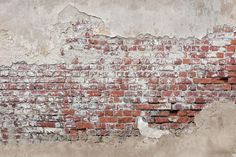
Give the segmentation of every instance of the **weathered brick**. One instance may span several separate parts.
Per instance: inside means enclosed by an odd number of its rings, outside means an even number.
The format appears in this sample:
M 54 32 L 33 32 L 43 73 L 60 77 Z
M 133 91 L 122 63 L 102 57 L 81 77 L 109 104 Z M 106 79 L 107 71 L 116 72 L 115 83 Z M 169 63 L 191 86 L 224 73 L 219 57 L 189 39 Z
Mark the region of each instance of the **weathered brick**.
M 131 123 L 135 122 L 135 119 L 132 117 L 120 117 L 122 118 L 118 118 L 118 123 Z
M 137 110 L 150 110 L 154 109 L 154 105 L 150 104 L 138 104 L 136 105 L 135 105 Z
M 55 122 L 37 122 L 37 126 L 42 127 L 47 127 L 54 128 L 55 126 Z
M 177 123 L 186 123 L 190 122 L 191 119 L 189 117 L 185 116 L 186 117 L 179 117 L 177 121 Z
M 116 97 L 120 97 L 124 96 L 124 91 L 112 91 L 111 94 L 111 96 Z
M 236 45 L 236 40 L 231 40 L 231 45 Z
M 116 123 L 117 122 L 117 118 L 115 117 L 100 117 L 99 120 L 99 122 L 104 123 Z
M 90 129 L 94 128 L 93 124 L 89 122 L 76 122 L 75 124 L 76 128 L 80 130 L 81 129 Z
M 226 70 L 232 71 L 236 71 L 236 65 L 229 65 L 231 66 L 226 66 Z
M 228 83 L 232 84 L 236 84 L 236 77 L 234 78 L 229 78 L 229 79 Z
M 155 123 L 160 123 L 158 124 L 163 123 L 168 123 L 169 121 L 168 117 L 156 117 L 155 119 Z
M 101 96 L 101 92 L 99 91 L 87 91 L 88 95 L 91 96 Z
M 235 46 L 233 45 L 229 45 L 231 46 L 226 46 L 226 50 L 230 52 L 234 52 L 235 50 Z
M 198 40 L 179 41 L 179 39 L 157 38 L 150 37 L 128 38 L 112 38 L 105 36 L 93 35 L 93 27 L 86 29 L 92 22 L 84 20 L 72 25 L 72 31 L 76 30 L 65 42 L 58 54 L 64 57 L 67 53 L 67 49 L 81 50 L 82 54 L 65 64 L 42 64 L 44 65 L 21 63 L 15 63 L 11 66 L 0 66 L 0 105 L 3 109 L 1 113 L 2 117 L 9 116 L 13 119 L 19 116 L 26 119 L 18 119 L 12 128 L 20 135 L 26 130 L 31 130 L 33 127 L 37 127 L 36 131 L 43 137 L 48 129 L 52 136 L 63 136 L 68 137 L 72 140 L 77 140 L 81 133 L 85 133 L 97 136 L 105 136 L 118 132 L 124 136 L 128 135 L 127 131 L 133 133 L 135 128 L 135 118 L 144 112 L 147 117 L 148 122 L 154 127 L 158 126 L 165 129 L 180 129 L 192 121 L 195 115 L 210 102 L 221 99 L 227 99 L 235 102 L 236 79 L 235 39 L 232 40 L 230 45 L 217 46 L 212 44 L 212 40 L 217 36 L 217 40 L 225 40 L 225 32 L 234 31 L 230 28 L 219 28 L 215 30 L 220 33 L 220 38 L 218 38 L 219 34 L 213 34 L 202 39 Z M 5 141 L 8 141 L 8 131 L 0 127 Z M 173 50 L 173 45 L 181 48 L 176 55 Z M 85 54 L 90 54 L 91 50 L 93 55 L 84 58 Z M 33 139 L 40 137 L 32 135 Z M 0 119 L 0 124 L 5 122 Z M 78 35 L 73 38 L 73 34 Z M 29 132 L 31 135 L 35 132 Z
M 65 115 L 73 115 L 75 112 L 75 110 L 73 109 L 65 109 L 61 112 Z

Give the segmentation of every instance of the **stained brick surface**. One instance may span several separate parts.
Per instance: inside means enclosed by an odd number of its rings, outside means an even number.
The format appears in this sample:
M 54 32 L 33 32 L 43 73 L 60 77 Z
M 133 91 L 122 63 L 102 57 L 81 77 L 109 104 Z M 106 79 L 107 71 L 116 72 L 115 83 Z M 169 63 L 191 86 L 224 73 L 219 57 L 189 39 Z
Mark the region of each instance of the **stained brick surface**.
M 72 51 L 78 54 L 76 62 L 38 65 L 21 62 L 12 64 L 12 66 L 0 66 L 0 140 L 6 143 L 10 138 L 34 140 L 61 140 L 76 139 L 79 131 L 83 131 L 90 135 L 132 134 L 132 130 L 136 130 L 135 118 L 144 112 L 148 118 L 149 124 L 165 129 L 177 129 L 193 121 L 193 117 L 209 102 L 224 99 L 236 101 L 236 65 L 235 44 L 236 38 L 234 29 L 224 27 L 216 29 L 214 33 L 208 35 L 199 40 L 193 38 L 183 39 L 154 37 L 149 35 L 136 37 L 131 39 L 117 37 L 113 38 L 105 36 L 93 35 L 93 30 L 88 28 L 89 23 L 78 22 L 74 27 L 75 34 L 73 38 L 67 38 L 61 50 L 64 56 Z M 215 41 L 226 44 L 219 46 Z

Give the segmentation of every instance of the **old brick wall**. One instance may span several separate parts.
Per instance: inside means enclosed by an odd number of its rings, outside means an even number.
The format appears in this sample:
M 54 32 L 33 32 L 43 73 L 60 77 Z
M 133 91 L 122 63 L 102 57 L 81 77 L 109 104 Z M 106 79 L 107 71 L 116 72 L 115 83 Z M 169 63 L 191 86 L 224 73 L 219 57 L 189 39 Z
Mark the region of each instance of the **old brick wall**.
M 70 63 L 46 64 L 28 64 L 24 62 L 14 63 L 10 66 L 0 66 L 0 141 L 5 142 L 12 140 L 19 141 L 25 139 L 30 141 L 51 140 L 74 140 L 80 137 L 81 132 L 85 132 L 89 135 L 101 136 L 110 135 L 129 136 L 136 133 L 135 117 L 139 116 L 143 111 L 146 115 L 150 126 L 165 129 L 180 129 L 194 120 L 194 116 L 209 102 L 226 99 L 236 101 L 236 56 L 235 52 L 236 40 L 236 29 L 229 27 L 218 27 L 201 39 L 192 38 L 182 39 L 163 37 L 156 37 L 149 35 L 141 35 L 135 38 L 112 37 L 93 34 L 94 28 L 90 21 L 79 21 L 69 26 L 70 36 L 65 33 L 64 42 L 58 55 L 64 57 L 73 53 L 73 58 Z

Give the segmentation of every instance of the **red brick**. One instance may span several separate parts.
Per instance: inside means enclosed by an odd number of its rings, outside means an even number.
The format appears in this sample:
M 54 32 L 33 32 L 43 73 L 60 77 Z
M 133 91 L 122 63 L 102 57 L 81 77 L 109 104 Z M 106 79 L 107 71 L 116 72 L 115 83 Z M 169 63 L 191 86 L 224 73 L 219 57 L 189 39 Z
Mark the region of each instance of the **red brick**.
M 73 115 L 75 112 L 75 110 L 73 109 L 65 109 L 61 112 L 65 115 Z
M 193 72 L 188 72 L 188 76 L 192 78 L 196 77 L 196 72 L 191 71 Z
M 130 110 L 124 110 L 123 113 L 124 116 L 132 116 L 132 111 Z
M 88 122 L 76 122 L 75 125 L 77 129 L 90 129 L 94 128 L 94 125 L 92 123 Z
M 173 92 L 171 91 L 163 91 L 162 94 L 163 97 L 170 97 L 171 96 Z
M 229 77 L 236 77 L 236 71 L 230 71 L 228 74 Z
M 111 96 L 116 97 L 120 97 L 124 96 L 124 91 L 112 91 L 111 94 Z
M 232 84 L 236 84 L 236 77 L 232 78 L 229 78 L 228 83 Z
M 210 51 L 209 50 L 209 46 L 201 46 L 201 51 L 206 52 Z
M 225 81 L 223 80 L 211 78 L 194 78 L 193 81 L 194 83 L 199 84 L 216 84 L 225 83 Z
M 198 115 L 198 111 L 191 110 L 187 110 L 187 116 L 192 117 L 194 117 L 197 113 Z
M 231 45 L 236 45 L 236 40 L 231 40 Z
M 78 137 L 78 130 L 76 129 L 72 129 L 68 131 L 70 132 L 68 133 L 70 137 L 72 140 L 76 140 Z
M 190 79 L 186 78 L 180 78 L 180 79 L 179 83 L 182 84 L 192 84 L 192 81 Z
M 218 51 L 219 50 L 219 46 L 210 46 L 209 50 L 214 51 Z
M 149 83 L 154 84 L 158 84 L 159 83 L 159 79 L 157 78 L 150 78 L 149 81 Z
M 179 77 L 187 77 L 187 72 L 179 72 Z
M 106 124 L 104 123 L 99 123 L 95 125 L 95 128 L 98 129 L 106 129 Z
M 116 124 L 116 129 L 125 129 L 125 124 L 123 123 L 118 123 L 120 124 Z
M 99 120 L 99 122 L 104 123 L 116 123 L 117 122 L 117 118 L 115 117 L 100 117 Z
M 141 115 L 141 111 L 139 110 L 133 110 L 132 112 L 132 116 L 135 117 L 140 116 Z
M 170 111 L 159 111 L 157 114 L 157 116 L 162 117 L 168 117 L 170 115 Z
M 236 65 L 229 65 L 231 66 L 226 66 L 226 70 L 232 71 L 236 71 Z
M 188 117 L 179 117 L 177 121 L 177 123 L 188 123 L 190 120 L 190 118 Z
M 168 126 L 170 129 L 182 129 L 183 127 L 181 123 L 169 123 Z
M 135 122 L 135 119 L 132 117 L 120 117 L 122 118 L 118 118 L 118 123 L 131 123 Z
M 180 116 L 186 116 L 187 115 L 187 111 L 185 110 L 181 110 L 177 112 L 177 115 Z
M 235 65 L 236 63 L 236 59 L 232 58 L 230 58 L 227 60 L 227 64 Z
M 180 84 L 179 86 L 179 90 L 185 91 L 186 89 L 187 91 L 187 85 L 185 84 Z
M 99 41 L 95 39 L 88 39 L 89 43 L 95 45 L 99 44 Z
M 150 110 L 154 109 L 154 106 L 150 104 L 139 104 L 135 105 L 136 107 L 136 109 L 141 110 Z
M 206 102 L 204 98 L 195 98 L 195 103 L 200 104 L 202 104 Z
M 121 110 L 118 110 L 114 111 L 114 116 L 123 116 L 123 111 Z
M 174 64 L 177 65 L 181 65 L 182 64 L 182 60 L 180 59 L 178 59 L 174 61 Z
M 55 128 L 55 122 L 37 122 L 37 126 L 42 127 L 46 127 Z
M 101 96 L 101 92 L 99 91 L 87 91 L 88 95 L 92 97 L 95 96 Z
M 224 53 L 218 53 L 216 54 L 217 58 L 224 58 Z
M 184 59 L 183 60 L 183 64 L 190 64 L 191 62 L 191 60 L 186 58 Z
M 235 50 L 235 46 L 226 46 L 226 50 L 229 52 L 234 52 Z
M 229 52 L 225 53 L 225 56 L 226 58 L 233 57 L 233 55 L 236 53 L 234 52 Z
M 105 115 L 106 116 L 113 116 L 113 110 L 106 110 L 104 111 Z
M 105 116 L 104 115 L 104 111 L 96 111 L 96 113 L 98 116 L 99 117 Z
M 156 117 L 155 119 L 155 123 L 160 123 L 158 124 L 163 123 L 168 123 L 169 121 L 168 117 Z

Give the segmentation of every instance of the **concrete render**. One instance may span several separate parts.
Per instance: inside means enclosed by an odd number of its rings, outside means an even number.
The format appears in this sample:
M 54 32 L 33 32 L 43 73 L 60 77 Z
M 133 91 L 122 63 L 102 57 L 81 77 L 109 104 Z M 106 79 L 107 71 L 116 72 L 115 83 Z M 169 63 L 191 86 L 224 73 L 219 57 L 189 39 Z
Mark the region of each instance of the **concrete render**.
M 182 38 L 193 37 L 200 38 L 204 36 L 207 32 L 211 32 L 213 27 L 219 25 L 225 25 L 234 26 L 236 19 L 236 0 L 196 0 L 192 1 L 186 0 L 168 0 L 164 1 L 158 0 L 136 0 L 132 1 L 116 0 L 111 1 L 105 0 L 82 0 L 78 1 L 74 0 L 11 0 L 13 1 L 0 0 L 0 52 L 1 60 L 0 65 L 9 65 L 13 62 L 24 61 L 31 63 L 51 63 L 66 62 L 58 56 L 54 55 L 59 52 L 61 41 L 60 37 L 61 29 L 56 25 L 75 20 L 73 17 L 80 18 L 88 18 L 100 21 L 99 29 L 95 33 L 100 35 L 121 36 L 129 38 L 148 33 L 157 36 L 165 36 Z

